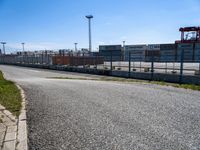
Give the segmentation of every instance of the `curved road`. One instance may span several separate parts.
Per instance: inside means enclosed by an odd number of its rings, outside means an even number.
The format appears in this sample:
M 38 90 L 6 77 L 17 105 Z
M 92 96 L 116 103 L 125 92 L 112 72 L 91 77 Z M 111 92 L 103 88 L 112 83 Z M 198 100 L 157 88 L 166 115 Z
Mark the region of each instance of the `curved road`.
M 69 79 L 54 79 L 46 77 L 81 77 L 98 78 L 100 76 L 86 75 L 75 73 L 53 71 L 0 65 L 0 69 L 4 72 L 6 78 L 17 82 L 25 91 L 28 103 L 27 108 L 28 128 L 29 150 L 69 150 L 73 149 L 90 150 L 98 149 L 103 150 L 117 149 L 121 150 L 136 149 L 141 150 L 172 149 L 177 150 L 184 149 L 190 149 L 195 150 L 200 149 L 200 92 L 156 85 L 137 83 L 126 83 L 85 80 Z

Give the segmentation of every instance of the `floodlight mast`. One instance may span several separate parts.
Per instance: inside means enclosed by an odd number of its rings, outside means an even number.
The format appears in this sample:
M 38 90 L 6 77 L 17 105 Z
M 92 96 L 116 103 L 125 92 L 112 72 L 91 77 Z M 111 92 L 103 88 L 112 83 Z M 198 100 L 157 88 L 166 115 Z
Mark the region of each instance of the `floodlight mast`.
M 74 43 L 75 47 L 75 52 L 77 52 L 77 44 L 79 43 Z
M 89 52 L 93 51 L 92 50 L 92 46 L 91 37 L 91 19 L 94 17 L 91 15 L 86 15 L 88 16 L 84 16 L 88 19 L 89 33 Z
M 5 50 L 5 46 L 6 42 L 1 42 L 1 43 L 3 47 L 3 51 L 4 55 L 6 54 Z
M 22 49 L 24 53 L 24 44 L 26 43 L 21 43 L 22 45 Z

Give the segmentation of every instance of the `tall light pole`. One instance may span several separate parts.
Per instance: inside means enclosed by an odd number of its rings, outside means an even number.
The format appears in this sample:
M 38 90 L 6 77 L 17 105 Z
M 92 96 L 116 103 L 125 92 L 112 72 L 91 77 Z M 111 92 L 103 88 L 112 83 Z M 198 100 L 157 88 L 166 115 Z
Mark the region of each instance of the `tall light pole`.
M 24 44 L 26 43 L 20 43 L 22 44 L 22 48 L 23 52 L 22 58 L 23 64 L 25 60 L 24 57 L 25 54 L 24 49 Z
M 77 52 L 77 44 L 79 43 L 74 43 L 75 45 L 75 52 Z
M 123 41 L 123 49 L 124 53 L 123 51 L 124 57 L 123 57 L 125 61 L 125 41 Z
M 84 16 L 88 19 L 89 31 L 89 51 L 90 53 L 92 49 L 91 36 L 91 19 L 94 17 L 91 15 L 86 15 L 88 16 Z
M 125 48 L 125 41 L 123 41 L 123 48 Z
M 5 50 L 5 46 L 6 42 L 1 42 L 1 43 L 3 46 L 3 50 L 4 56 L 6 54 Z
M 24 44 L 26 43 L 21 43 L 22 45 L 23 53 L 24 51 Z

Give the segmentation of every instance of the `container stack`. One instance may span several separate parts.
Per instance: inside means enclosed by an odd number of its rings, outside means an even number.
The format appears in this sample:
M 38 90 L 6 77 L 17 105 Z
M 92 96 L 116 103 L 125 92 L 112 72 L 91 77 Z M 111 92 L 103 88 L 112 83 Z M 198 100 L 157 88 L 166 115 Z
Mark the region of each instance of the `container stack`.
M 194 59 L 193 60 L 194 56 L 194 50 L 193 43 L 180 43 L 179 45 L 178 43 L 177 52 L 177 61 L 181 61 L 182 51 L 183 53 L 183 58 L 184 62 L 192 62 Z
M 176 45 L 174 44 L 161 44 L 160 47 L 160 61 L 163 62 L 174 62 L 175 61 L 176 49 Z
M 62 65 L 77 66 L 92 65 L 103 64 L 104 62 L 103 57 L 86 56 L 85 56 L 54 56 L 53 55 L 52 60 L 53 65 Z
M 121 45 L 100 45 L 99 48 L 99 55 L 105 58 L 103 59 L 106 61 L 111 61 L 111 55 L 112 57 L 112 61 L 121 61 L 123 60 L 123 56 L 122 49 Z
M 200 62 L 200 43 L 196 43 L 195 46 L 195 62 Z
M 160 44 L 150 44 L 147 46 L 147 50 L 145 52 L 145 61 L 159 61 L 160 59 Z
M 145 51 L 147 48 L 147 46 L 145 45 L 126 45 L 125 48 L 125 61 L 129 61 L 129 51 L 130 53 L 130 60 L 133 61 L 144 61 L 145 59 Z

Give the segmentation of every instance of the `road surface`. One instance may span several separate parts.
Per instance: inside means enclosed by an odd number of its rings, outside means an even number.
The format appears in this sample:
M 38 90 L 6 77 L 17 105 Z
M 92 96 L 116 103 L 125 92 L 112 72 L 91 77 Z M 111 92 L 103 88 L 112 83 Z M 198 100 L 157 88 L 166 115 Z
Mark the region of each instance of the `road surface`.
M 172 149 L 176 150 L 181 149 L 190 149 L 195 150 L 200 149 L 200 92 L 196 91 L 175 88 L 156 85 L 137 83 L 126 83 L 85 80 L 69 79 L 52 79 L 46 77 L 83 77 L 98 78 L 98 76 L 86 75 L 76 73 L 62 72 L 46 70 L 1 65 L 0 68 L 4 73 L 6 78 L 17 82 L 25 91 L 27 98 L 27 107 L 29 150 L 69 150 L 74 149 L 89 150 L 93 150 L 97 149 L 102 150 L 118 149 L 122 150 L 135 149 L 141 150 Z

